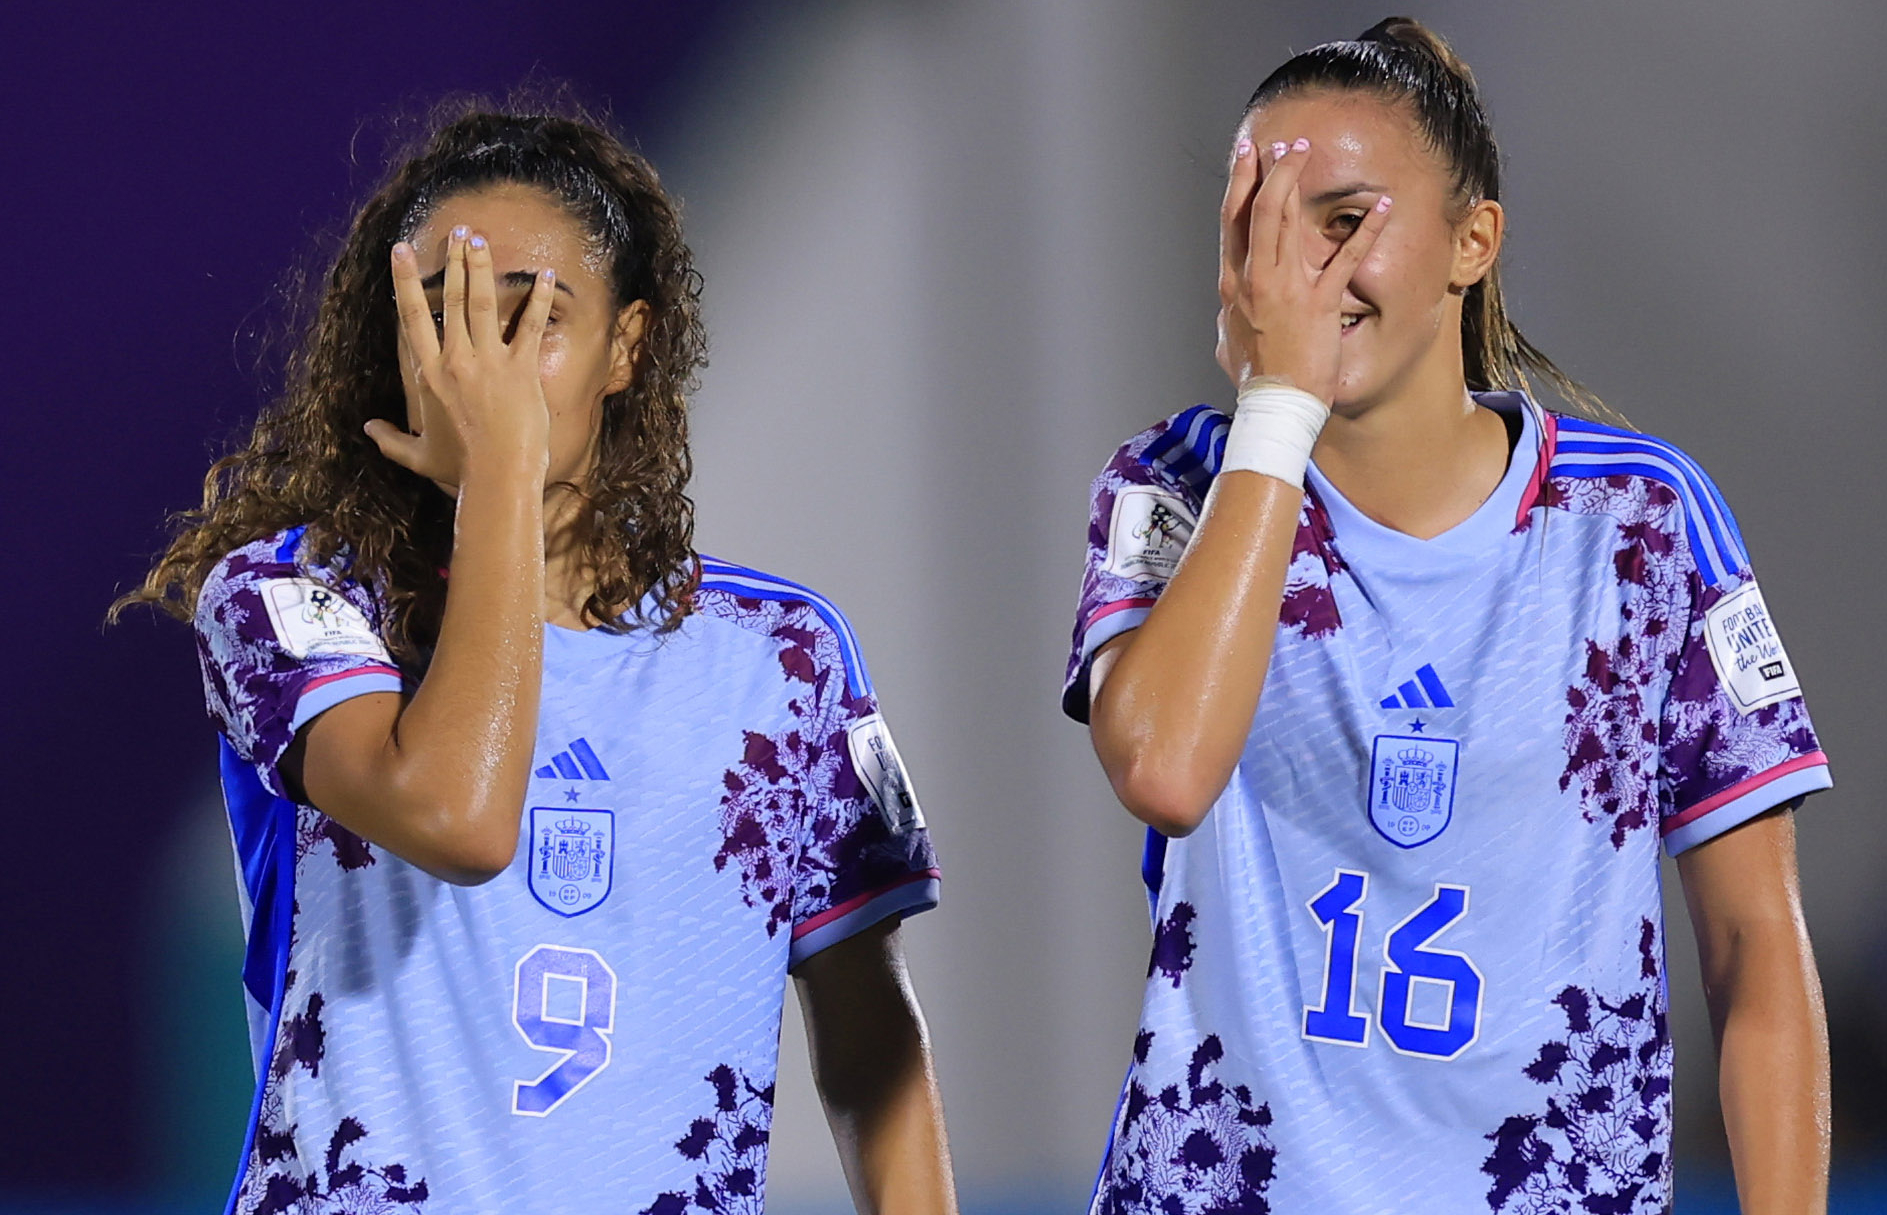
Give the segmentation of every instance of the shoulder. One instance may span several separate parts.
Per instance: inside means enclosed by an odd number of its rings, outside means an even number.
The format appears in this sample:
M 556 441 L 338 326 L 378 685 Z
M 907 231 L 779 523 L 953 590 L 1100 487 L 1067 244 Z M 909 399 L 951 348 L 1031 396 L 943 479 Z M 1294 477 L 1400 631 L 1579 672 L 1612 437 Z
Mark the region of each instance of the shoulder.
M 851 699 L 871 694 L 871 683 L 861 649 L 847 618 L 831 600 L 810 588 L 777 575 L 703 554 L 700 558 L 701 577 L 693 598 L 698 616 L 766 638 L 778 648 L 788 675 L 805 678 L 830 668 L 842 673 Z
M 199 627 L 219 617 L 229 609 L 233 600 L 259 593 L 269 581 L 298 578 L 297 556 L 306 528 L 297 526 L 260 537 L 225 554 L 206 575 L 198 597 L 196 616 Z
M 1231 417 L 1202 403 L 1177 412 L 1134 436 L 1116 450 L 1094 483 L 1097 491 L 1128 485 L 1153 485 L 1202 498 L 1220 467 Z
M 225 554 L 206 575 L 197 599 L 195 623 L 199 633 L 268 631 L 280 637 L 286 620 L 312 614 L 326 628 L 350 623 L 371 632 L 382 616 L 378 596 L 349 576 L 345 550 L 328 563 L 315 562 L 304 543 L 306 527 L 293 527 L 262 536 Z
M 1668 440 L 1569 415 L 1550 414 L 1554 429 L 1549 474 L 1557 487 L 1556 505 L 1578 512 L 1611 514 L 1629 526 L 1667 527 L 1687 546 L 1706 585 L 1736 581 L 1750 565 L 1737 522 L 1713 480 L 1687 452 Z

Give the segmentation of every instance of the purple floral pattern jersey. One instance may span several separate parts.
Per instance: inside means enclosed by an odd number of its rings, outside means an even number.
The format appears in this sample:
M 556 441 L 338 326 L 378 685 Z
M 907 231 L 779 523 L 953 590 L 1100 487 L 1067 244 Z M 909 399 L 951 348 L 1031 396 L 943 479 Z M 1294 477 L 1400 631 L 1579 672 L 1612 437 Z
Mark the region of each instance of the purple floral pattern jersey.
M 308 566 L 293 531 L 243 547 L 217 566 L 201 595 L 196 623 L 209 709 L 222 735 L 224 785 L 249 923 L 244 975 L 259 1082 L 230 1210 L 248 1215 L 501 1210 L 758 1212 L 762 1201 L 782 1005 L 788 969 L 871 925 L 935 905 L 939 877 L 925 825 L 848 624 L 822 596 L 774 577 L 705 557 L 694 611 L 671 633 L 545 630 L 544 686 L 533 765 L 513 864 L 483 886 L 451 886 L 293 799 L 276 766 L 298 730 L 319 713 L 359 694 L 411 692 L 380 642 L 381 603 L 344 568 Z
M 1729 510 L 1694 460 L 1662 440 L 1544 411 L 1519 394 L 1476 395 L 1507 422 L 1515 454 L 1493 495 L 1463 524 L 1424 542 L 1365 517 L 1312 464 L 1262 700 L 1238 768 L 1201 828 L 1182 840 L 1149 835 L 1145 866 L 1155 923 L 1140 1029 L 1094 1197 L 1094 1212 L 1427 1212 L 1662 1211 L 1670 1204 L 1671 1051 L 1667 1028 L 1658 853 L 1679 853 L 1831 782 L 1798 686 Z M 1147 618 L 1179 563 L 1221 460 L 1229 418 L 1202 405 L 1160 423 L 1123 446 L 1094 482 L 1087 555 L 1062 705 L 1085 721 L 1093 653 Z

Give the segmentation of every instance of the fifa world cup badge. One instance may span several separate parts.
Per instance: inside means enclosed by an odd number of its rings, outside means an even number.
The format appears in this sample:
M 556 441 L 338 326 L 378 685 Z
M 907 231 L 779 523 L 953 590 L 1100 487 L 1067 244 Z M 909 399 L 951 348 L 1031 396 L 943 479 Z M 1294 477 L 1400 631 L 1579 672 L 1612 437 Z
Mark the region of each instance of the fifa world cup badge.
M 1451 822 L 1460 745 L 1456 740 L 1417 736 L 1379 735 L 1374 741 L 1368 799 L 1369 816 L 1375 829 L 1390 842 L 1407 850 L 1437 838 Z
M 277 640 L 293 658 L 335 654 L 363 655 L 387 660 L 386 648 L 363 614 L 337 590 L 311 578 L 266 579 L 258 588 Z
M 533 807 L 530 812 L 531 826 L 529 885 L 533 896 L 547 909 L 569 918 L 596 908 L 610 893 L 613 873 L 613 814 L 610 810 Z
M 848 731 L 848 746 L 855 773 L 892 834 L 899 835 L 924 826 L 924 820 L 908 775 L 882 716 L 874 713 L 854 723 Z
M 1181 499 L 1153 488 L 1135 486 L 1122 489 L 1116 497 L 1110 525 L 1108 555 L 1103 571 L 1128 579 L 1171 579 L 1192 535 L 1196 520 Z

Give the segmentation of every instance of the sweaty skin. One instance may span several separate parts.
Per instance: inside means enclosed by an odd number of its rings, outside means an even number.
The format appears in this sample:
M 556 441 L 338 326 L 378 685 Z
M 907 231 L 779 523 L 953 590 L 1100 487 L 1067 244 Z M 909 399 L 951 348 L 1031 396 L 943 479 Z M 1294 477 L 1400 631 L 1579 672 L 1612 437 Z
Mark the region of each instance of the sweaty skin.
M 504 185 L 444 200 L 408 245 L 392 251 L 409 429 L 372 422 L 368 431 L 386 457 L 431 480 L 459 504 L 446 606 L 433 661 L 415 694 L 367 693 L 329 709 L 302 729 L 282 765 L 308 801 L 345 827 L 443 880 L 469 885 L 487 881 L 508 868 L 516 848 L 537 725 L 545 626 L 581 629 L 592 574 L 575 560 L 573 517 L 583 501 L 566 487 L 584 483 L 595 464 L 603 400 L 632 383 L 650 310 L 643 300 L 616 308 L 604 266 L 580 227 L 549 197 L 528 187 Z M 893 919 L 823 950 L 795 971 L 817 1066 L 820 1091 L 861 1213 L 955 1215 L 956 1203 L 942 1112 L 927 1037 Z
M 1500 481 L 1509 458 L 1503 424 L 1467 397 L 1460 337 L 1462 292 L 1487 274 L 1498 258 L 1505 222 L 1498 203 L 1456 200 L 1449 171 L 1425 144 L 1404 109 L 1372 96 L 1313 90 L 1277 100 L 1251 115 L 1241 129 L 1221 218 L 1220 363 L 1235 385 L 1254 375 L 1283 375 L 1333 406 L 1314 453 L 1319 468 L 1360 511 L 1388 527 L 1426 540 L 1469 518 Z M 1248 739 L 1268 667 L 1302 491 L 1254 472 L 1231 472 L 1216 479 L 1185 557 L 1143 625 L 1101 646 L 1090 667 L 1091 737 L 1117 795 L 1134 816 L 1172 837 L 1195 831 L 1226 786 Z M 1720 1091 L 1743 1211 L 1794 1214 L 1825 1211 L 1830 1114 L 1825 1016 L 1797 888 L 1792 818 L 1780 810 L 1686 850 L 1678 859 L 1720 1047 Z M 1389 222 L 1372 231 L 1377 199 L 1396 199 Z M 1339 315 L 1361 318 L 1344 332 Z

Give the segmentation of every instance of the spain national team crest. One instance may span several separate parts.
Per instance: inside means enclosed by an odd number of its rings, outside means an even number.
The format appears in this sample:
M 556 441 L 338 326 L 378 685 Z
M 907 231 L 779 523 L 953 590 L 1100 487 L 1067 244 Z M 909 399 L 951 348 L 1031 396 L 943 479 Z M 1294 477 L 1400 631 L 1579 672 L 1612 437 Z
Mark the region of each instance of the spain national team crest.
M 530 890 L 541 904 L 560 915 L 574 916 L 593 909 L 609 895 L 612 882 L 613 838 L 613 812 L 608 810 L 535 807 L 531 808 Z
M 1368 811 L 1373 825 L 1386 839 L 1400 847 L 1413 848 L 1438 837 L 1450 824 L 1456 784 L 1459 744 L 1456 740 L 1415 736 L 1378 735 L 1374 741 Z

